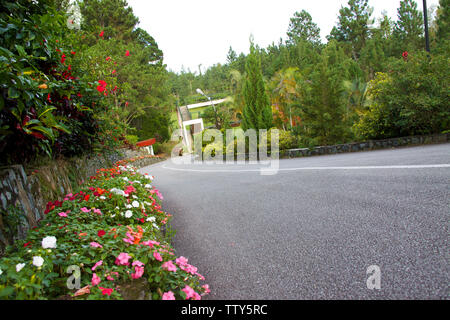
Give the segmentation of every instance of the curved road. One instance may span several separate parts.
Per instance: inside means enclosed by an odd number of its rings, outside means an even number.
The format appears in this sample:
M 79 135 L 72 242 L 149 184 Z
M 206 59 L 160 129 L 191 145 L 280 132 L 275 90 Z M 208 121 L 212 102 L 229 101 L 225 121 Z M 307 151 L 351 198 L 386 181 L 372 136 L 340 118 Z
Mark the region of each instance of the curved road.
M 164 194 L 163 209 L 174 216 L 172 226 L 178 231 L 173 242 L 178 255 L 185 256 L 205 277 L 212 290 L 209 299 L 450 299 L 449 282 L 450 144 L 428 146 L 293 159 L 280 160 L 278 174 L 262 176 L 254 165 L 176 165 L 169 160 L 143 169 L 156 177 L 153 184 Z M 381 290 L 368 290 L 366 269 L 372 265 L 379 266 L 381 273 Z

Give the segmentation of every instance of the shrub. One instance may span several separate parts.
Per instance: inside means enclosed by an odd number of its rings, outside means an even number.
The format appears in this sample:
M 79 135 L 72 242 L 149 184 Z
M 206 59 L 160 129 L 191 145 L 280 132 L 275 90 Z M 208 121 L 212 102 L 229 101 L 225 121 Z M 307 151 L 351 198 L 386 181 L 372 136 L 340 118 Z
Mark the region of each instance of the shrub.
M 391 71 L 387 73 L 378 73 L 375 79 L 369 83 L 368 91 L 369 107 L 363 111 L 359 122 L 355 126 L 356 133 L 365 138 L 387 138 L 403 136 L 440 133 L 450 128 L 450 90 L 448 78 L 450 64 L 448 58 L 444 55 L 429 55 L 423 51 L 408 55 L 407 59 L 394 59 L 390 64 Z

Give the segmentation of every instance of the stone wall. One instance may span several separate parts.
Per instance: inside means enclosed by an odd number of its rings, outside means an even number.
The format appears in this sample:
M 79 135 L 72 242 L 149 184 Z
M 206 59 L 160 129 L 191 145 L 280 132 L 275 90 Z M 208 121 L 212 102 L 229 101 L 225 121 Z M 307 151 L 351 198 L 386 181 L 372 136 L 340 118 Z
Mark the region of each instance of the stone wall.
M 310 156 L 341 153 L 352 152 L 365 151 L 398 147 L 418 145 L 450 142 L 450 133 L 422 136 L 415 136 L 378 140 L 372 140 L 364 142 L 359 142 L 328 146 L 322 146 L 309 149 L 310 148 L 293 149 L 280 151 L 280 157 L 285 158 L 292 158 Z
M 0 168 L 0 256 L 6 246 L 12 244 L 15 240 L 24 238 L 29 229 L 37 225 L 37 221 L 42 217 L 46 204 L 50 201 L 62 200 L 66 194 L 74 192 L 85 180 L 94 175 L 98 169 L 111 167 L 118 161 L 124 164 L 129 163 L 140 168 L 164 160 L 158 157 L 151 157 L 140 151 L 124 150 L 104 156 L 88 156 L 74 159 L 56 160 L 47 165 L 42 166 L 36 169 L 26 169 L 21 165 L 14 165 Z

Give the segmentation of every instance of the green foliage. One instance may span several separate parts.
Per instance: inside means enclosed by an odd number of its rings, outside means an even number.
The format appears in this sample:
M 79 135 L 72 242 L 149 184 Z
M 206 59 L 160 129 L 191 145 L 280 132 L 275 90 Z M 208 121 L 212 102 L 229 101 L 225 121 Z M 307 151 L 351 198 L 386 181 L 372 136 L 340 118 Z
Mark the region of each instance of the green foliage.
M 42 1 L 38 3 L 23 0 L 3 2 L 0 17 L 0 32 L 2 36 L 0 42 L 0 153 L 7 155 L 1 159 L 3 163 L 28 161 L 43 153 L 56 156 L 61 154 L 70 156 L 91 150 L 93 142 L 90 138 L 97 130 L 97 125 L 93 117 L 92 106 L 97 99 L 93 94 L 89 82 L 80 80 L 77 76 L 77 70 L 73 70 L 71 66 L 73 59 L 70 46 L 66 41 L 66 18 L 51 7 L 52 1 Z
M 348 72 L 345 66 L 348 62 L 349 58 L 346 57 L 342 49 L 338 48 L 336 41 L 331 41 L 323 51 L 321 57 L 320 61 L 316 68 L 303 82 L 301 86 L 301 99 L 296 109 L 301 119 L 301 123 L 299 131 L 303 139 L 311 139 L 317 144 L 324 145 L 340 143 L 346 140 L 349 134 L 348 129 L 348 125 L 345 120 L 346 109 L 344 80 L 348 79 Z
M 340 14 L 338 18 L 338 25 L 332 29 L 329 37 L 328 35 L 328 40 L 334 39 L 344 43 L 349 48 L 352 57 L 356 60 L 358 59 L 361 51 L 364 46 L 366 41 L 369 36 L 369 29 L 370 19 L 373 9 L 369 7 L 368 0 L 348 0 L 348 7 L 341 7 L 339 12 Z
M 252 42 L 251 45 L 250 54 L 247 60 L 246 67 L 247 76 L 243 88 L 243 93 L 245 104 L 243 111 L 243 120 L 242 125 L 245 130 L 252 128 L 253 129 L 269 129 L 272 125 L 272 112 L 269 99 L 266 93 L 266 87 L 262 75 L 260 58 Z
M 413 0 L 402 0 L 398 9 L 398 18 L 393 31 L 393 36 L 396 42 L 398 50 L 397 49 L 397 54 L 401 54 L 401 52 L 406 51 L 416 50 L 424 47 L 424 32 L 423 17 L 421 13 L 417 8 L 417 3 Z
M 305 41 L 309 41 L 315 44 L 320 42 L 320 29 L 317 24 L 313 22 L 310 14 L 307 11 L 303 10 L 300 12 L 296 12 L 290 20 L 289 27 L 287 33 L 288 38 L 287 42 L 292 44 L 297 42 L 300 38 Z
M 402 136 L 440 133 L 450 128 L 450 110 L 449 100 L 450 88 L 447 80 L 450 69 L 449 58 L 445 55 L 435 55 L 430 57 L 424 52 L 417 52 L 413 55 L 410 54 L 407 61 L 399 60 L 393 60 L 390 65 L 391 73 L 379 73 L 375 79 L 370 82 L 368 92 L 369 106 L 362 114 L 361 119 L 355 127 L 359 135 L 364 138 L 388 138 Z

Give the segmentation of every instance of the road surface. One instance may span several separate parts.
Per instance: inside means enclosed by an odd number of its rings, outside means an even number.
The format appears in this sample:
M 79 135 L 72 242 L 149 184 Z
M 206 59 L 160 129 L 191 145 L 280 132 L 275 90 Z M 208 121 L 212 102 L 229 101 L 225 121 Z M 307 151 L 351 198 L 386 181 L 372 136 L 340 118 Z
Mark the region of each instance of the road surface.
M 278 174 L 261 176 L 256 165 L 175 165 L 170 160 L 142 169 L 155 176 L 154 185 L 164 194 L 163 209 L 174 216 L 172 226 L 178 231 L 173 241 L 178 256 L 185 256 L 205 277 L 212 291 L 208 299 L 450 299 L 449 283 L 450 151 L 450 144 L 428 146 L 293 159 L 280 160 Z M 366 274 L 367 268 L 373 265 L 379 266 L 381 289 L 368 289 L 367 280 L 372 274 Z

